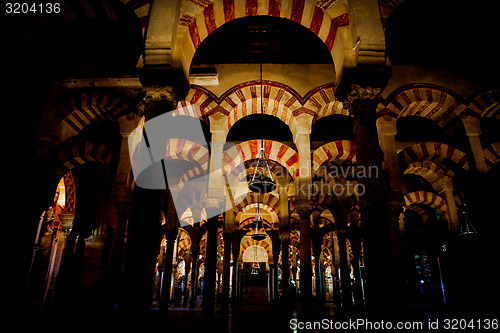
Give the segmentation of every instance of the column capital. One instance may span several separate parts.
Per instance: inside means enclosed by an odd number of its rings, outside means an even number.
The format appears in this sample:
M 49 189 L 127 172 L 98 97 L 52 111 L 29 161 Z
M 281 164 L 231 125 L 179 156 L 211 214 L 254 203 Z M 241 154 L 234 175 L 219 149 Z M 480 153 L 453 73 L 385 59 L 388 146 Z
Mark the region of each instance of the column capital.
M 293 110 L 293 116 L 291 130 L 295 141 L 297 141 L 297 136 L 301 134 L 310 135 L 312 128 L 312 122 L 316 114 L 315 112 L 303 107 Z
M 146 85 L 144 88 L 144 102 L 146 106 L 155 106 L 154 103 L 158 104 L 160 103 L 171 104 L 174 108 L 177 100 L 175 92 L 174 94 L 174 89 L 172 85 L 167 85 L 155 84 L 153 85 Z
M 461 119 L 461 120 L 464 126 L 467 136 L 477 136 L 481 135 L 480 120 L 480 119 L 473 116 L 468 116 Z
M 124 139 L 128 140 L 129 135 L 130 136 L 131 132 L 135 130 L 139 125 L 143 119 L 143 117 L 135 113 L 129 112 L 131 113 L 129 113 L 118 118 L 118 122 L 120 129 L 120 133 Z
M 310 200 L 300 199 L 295 201 L 295 204 L 297 212 L 301 219 L 308 219 L 310 216 L 313 210 L 314 206 L 312 201 Z
M 225 211 L 224 216 L 225 214 L 224 223 L 224 233 L 230 234 L 232 235 L 235 229 L 235 218 L 237 214 L 237 209 L 234 207 L 230 209 Z
M 59 220 L 60 218 L 61 222 L 59 225 L 59 229 L 66 235 L 64 236 L 68 236 L 73 226 L 73 222 L 75 217 L 75 213 L 67 213 L 65 214 L 59 214 Z
M 453 190 L 453 178 L 451 177 L 444 177 L 442 180 L 443 191 L 444 190 Z
M 384 115 L 384 116 L 377 118 L 376 124 L 377 126 L 377 132 L 380 134 L 385 135 L 389 135 L 393 136 L 397 134 L 397 130 L 396 123 L 397 119 L 388 115 Z
M 205 200 L 207 216 L 217 216 L 223 213 L 223 209 L 225 202 L 226 201 L 222 198 L 218 198 L 210 197 Z
M 379 102 L 380 95 L 382 88 L 367 86 L 366 87 L 353 84 L 352 83 L 350 91 L 346 95 L 343 101 L 343 106 L 348 109 L 350 113 L 354 118 L 371 120 L 376 121 L 376 112 L 377 106 Z
M 228 115 L 221 112 L 215 112 L 208 116 L 210 123 L 210 131 L 212 135 L 212 141 L 220 142 L 224 142 L 228 132 Z
M 290 232 L 287 230 L 283 230 L 279 232 L 279 238 L 281 242 L 288 242 L 290 238 Z

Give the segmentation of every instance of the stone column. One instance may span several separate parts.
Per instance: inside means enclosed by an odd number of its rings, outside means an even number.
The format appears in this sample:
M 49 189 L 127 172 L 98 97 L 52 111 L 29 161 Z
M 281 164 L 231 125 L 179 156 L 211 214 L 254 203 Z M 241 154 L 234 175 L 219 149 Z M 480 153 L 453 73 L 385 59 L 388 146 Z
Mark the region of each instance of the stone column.
M 183 306 L 185 306 L 189 304 L 189 290 L 188 288 L 189 282 L 188 278 L 191 271 L 192 263 L 193 259 L 191 254 L 189 252 L 184 256 L 185 262 L 185 275 L 184 279 L 183 300 Z
M 279 206 L 279 237 L 281 245 L 282 265 L 282 298 L 283 304 L 288 304 L 290 288 L 289 251 L 290 228 L 289 213 L 289 205 L 287 189 L 285 182 L 280 182 L 278 189 L 280 201 Z
M 48 310 L 52 309 L 54 293 L 56 287 L 56 283 L 60 268 L 61 267 L 62 255 L 65 251 L 67 246 L 67 242 L 73 223 L 75 215 L 74 213 L 59 214 L 60 223 L 58 227 L 53 231 L 57 234 L 52 248 L 50 262 L 47 274 L 46 290 L 43 299 L 43 308 Z
M 279 236 L 280 238 L 281 246 L 282 264 L 281 268 L 282 272 L 282 303 L 287 305 L 290 297 L 290 280 L 289 257 L 289 239 L 290 235 L 289 232 L 280 232 Z
M 291 259 L 291 263 L 292 279 L 295 286 L 293 289 L 293 294 L 292 292 L 290 293 L 293 298 L 291 303 L 295 305 L 297 301 L 298 290 L 298 286 L 296 281 L 297 269 L 297 251 L 295 247 L 292 247 Z
M 192 262 L 191 275 L 191 285 L 189 301 L 189 307 L 193 308 L 195 306 L 197 291 L 198 283 L 197 285 L 199 266 L 198 268 L 199 254 L 199 223 L 195 223 L 192 230 L 191 239 Z M 193 213 L 193 218 L 195 218 L 198 214 Z
M 223 280 L 222 287 L 223 285 L 222 308 L 223 311 L 227 312 L 229 308 L 229 303 L 230 295 L 229 297 L 230 287 L 230 272 L 231 252 L 231 248 L 233 237 L 233 232 L 224 232 L 223 236 L 224 244 L 223 272 Z
M 312 301 L 312 277 L 311 248 L 310 217 L 313 207 L 312 202 L 308 200 L 295 201 L 297 212 L 300 218 L 299 222 L 300 226 L 300 300 L 303 305 L 310 305 Z
M 339 265 L 340 273 L 338 276 L 340 277 L 341 299 L 342 308 L 346 310 L 351 310 L 352 306 L 352 289 L 350 275 L 350 270 L 347 249 L 347 240 L 348 224 L 347 217 L 346 194 L 344 190 L 341 193 L 337 195 L 337 215 L 336 228 L 338 243 L 338 247 Z M 342 185 L 343 189 L 347 189 L 347 181 L 343 178 L 336 178 L 336 183 Z
M 280 241 L 279 234 L 278 230 L 273 230 L 270 232 L 270 236 L 272 244 L 273 264 L 270 276 L 271 282 L 271 287 L 272 295 L 271 299 L 274 304 L 279 304 L 279 283 L 278 285 L 279 278 L 279 274 L 278 265 L 280 250 Z
M 302 109 L 295 110 L 292 126 L 292 131 L 294 138 L 294 142 L 297 148 L 299 159 L 299 171 L 298 177 L 296 177 L 295 183 L 296 187 L 295 198 L 301 200 L 310 200 L 311 186 L 312 182 L 311 171 L 311 160 L 310 137 L 312 124 L 313 114 L 309 113 L 307 109 L 302 108 Z
M 178 228 L 166 231 L 165 236 L 166 236 L 167 244 L 165 253 L 163 278 L 161 286 L 160 301 L 159 303 L 161 311 L 166 311 L 168 310 L 171 299 L 172 272 L 173 272 L 174 251 L 177 237 L 178 233 Z
M 484 153 L 480 138 L 481 132 L 480 123 L 480 119 L 473 116 L 468 116 L 461 119 L 469 140 L 471 151 L 473 155 L 477 172 L 481 174 L 487 174 L 487 167 L 484 155 Z
M 231 247 L 233 242 L 233 238 L 235 227 L 235 219 L 237 212 L 237 208 L 232 207 L 225 212 L 224 227 L 223 239 L 224 241 L 224 248 L 223 271 L 223 285 L 222 310 L 226 312 L 229 310 L 230 290 L 230 279 L 231 257 Z
M 208 184 L 208 196 L 205 205 L 208 218 L 206 225 L 207 231 L 204 284 L 203 291 L 203 314 L 205 318 L 212 318 L 214 313 L 215 298 L 215 294 L 217 255 L 217 242 L 218 222 L 219 216 L 223 211 L 223 207 L 226 207 L 226 201 L 224 198 L 225 184 L 222 172 L 222 166 L 223 150 L 227 133 L 227 115 L 216 113 L 210 116 L 211 149 Z
M 400 286 L 400 281 L 396 278 L 398 271 L 394 264 L 391 240 L 390 226 L 391 224 L 388 209 L 388 203 L 390 199 L 385 178 L 380 176 L 380 172 L 376 173 L 374 170 L 381 171 L 384 156 L 379 144 L 376 122 L 376 109 L 381 88 L 362 87 L 353 84 L 351 92 L 347 96 L 343 105 L 348 107 L 354 118 L 354 137 L 356 144 L 356 158 L 357 168 L 365 170 L 365 176 L 358 179 L 358 183 L 364 187 L 364 193 L 359 199 L 361 214 L 363 239 L 365 252 L 366 282 L 366 304 L 374 311 L 378 311 L 384 306 L 397 306 L 397 296 L 401 294 L 397 290 Z
M 347 231 L 343 230 L 337 232 L 337 235 L 339 247 L 340 276 L 341 290 L 341 294 L 342 308 L 349 311 L 352 307 L 352 292 L 350 276 L 350 270 L 348 258 L 347 245 Z
M 206 244 L 205 267 L 203 286 L 203 316 L 208 319 L 214 317 L 215 305 L 216 280 L 217 260 L 217 242 L 218 222 L 219 216 L 215 215 L 207 220 L 206 224 L 207 230 Z M 214 215 L 213 211 L 208 214 Z
M 322 303 L 324 299 L 324 291 L 322 270 L 321 263 L 321 249 L 322 235 L 319 229 L 319 225 L 320 213 L 317 211 L 312 214 L 313 224 L 314 227 L 311 231 L 312 240 L 313 254 L 315 258 L 315 278 L 316 300 L 318 303 Z
M 459 221 L 457 209 L 455 202 L 453 188 L 452 178 L 448 177 L 443 184 L 443 189 L 440 193 L 441 197 L 444 195 L 446 202 L 448 214 L 447 219 L 448 217 L 449 230 L 452 232 L 457 232 L 459 229 Z
M 400 214 L 404 205 L 404 200 L 402 192 L 399 165 L 396 146 L 395 135 L 397 134 L 396 119 L 387 115 L 376 120 L 379 144 L 384 156 L 384 167 L 388 177 L 390 189 L 389 196 L 390 199 L 388 203 L 390 219 L 389 223 L 392 251 L 394 259 L 399 260 L 401 255 L 402 247 L 400 238 L 399 219 Z M 379 171 L 379 177 L 381 177 L 380 170 Z
M 232 307 L 236 307 L 239 303 L 239 281 L 240 277 L 239 272 L 239 262 L 240 242 L 239 229 L 236 229 L 233 234 L 232 245 L 232 249 L 233 265 L 232 263 L 233 270 L 232 293 Z
M 358 228 L 350 226 L 352 227 L 349 230 L 349 238 L 351 245 L 351 249 L 353 257 L 352 266 L 353 268 L 354 282 L 352 285 L 352 292 L 354 300 L 355 307 L 358 311 L 362 311 L 364 307 L 363 290 L 363 283 L 360 268 L 361 244 L 361 232 Z

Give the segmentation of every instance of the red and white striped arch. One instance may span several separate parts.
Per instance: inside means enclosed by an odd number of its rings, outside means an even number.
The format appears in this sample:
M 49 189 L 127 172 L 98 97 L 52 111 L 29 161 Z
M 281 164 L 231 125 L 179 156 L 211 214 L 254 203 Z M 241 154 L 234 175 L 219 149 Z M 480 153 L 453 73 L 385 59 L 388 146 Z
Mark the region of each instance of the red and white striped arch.
M 356 161 L 355 146 L 355 142 L 348 140 L 340 140 L 332 142 L 322 145 L 313 152 L 313 164 L 314 172 L 316 172 L 323 163 L 327 161 L 338 161 L 343 160 Z
M 274 116 L 278 118 L 290 127 L 293 116 L 292 112 L 302 106 L 299 100 L 300 96 L 291 92 L 281 85 L 277 85 L 270 82 L 264 82 L 261 95 L 260 83 L 243 86 L 223 97 L 219 106 L 229 114 L 228 121 L 228 130 L 240 119 L 248 115 L 261 113 Z M 263 97 L 263 107 L 262 112 L 260 107 L 262 95 Z
M 477 115 L 482 118 L 489 118 L 500 119 L 500 90 L 495 90 L 491 91 L 483 92 L 472 100 L 468 107 Z
M 69 171 L 78 165 L 82 165 L 88 163 L 98 163 L 107 164 L 111 162 L 116 153 L 108 145 L 101 143 L 86 142 L 86 143 L 75 144 L 61 149 L 56 153 L 56 159 L 55 172 L 58 176 L 62 177 Z
M 497 142 L 492 144 L 488 147 L 483 150 L 485 158 L 487 166 L 491 167 L 496 163 L 500 161 L 500 142 Z
M 253 234 L 253 231 L 249 231 L 245 236 L 249 236 L 247 237 L 243 237 L 243 238 L 240 244 L 240 253 L 239 257 L 242 258 L 244 252 L 249 248 L 253 246 L 259 246 L 265 249 L 268 255 L 269 260 L 272 260 L 272 244 L 271 244 L 269 236 L 264 239 L 265 240 L 257 241 L 255 240 L 250 237 L 249 237 L 252 232 Z
M 299 231 L 295 231 L 290 233 L 289 245 L 293 247 L 298 251 L 300 250 L 300 236 Z
M 200 166 L 196 166 L 191 169 L 187 171 L 184 174 L 180 179 L 179 182 L 179 189 L 181 192 L 183 188 L 185 183 L 192 179 L 199 177 L 206 174 L 205 170 Z
M 405 195 L 404 198 L 406 204 L 403 208 L 404 210 L 410 206 L 416 204 L 422 204 L 430 207 L 440 214 L 441 216 L 445 216 L 448 214 L 447 211 L 446 201 L 438 195 L 434 193 L 425 191 L 415 191 Z
M 177 109 L 173 111 L 173 116 L 185 115 L 198 118 L 205 121 L 207 120 L 207 115 L 209 115 L 218 107 L 218 103 L 216 97 L 212 93 L 201 87 L 193 85 L 192 84 L 186 96 L 183 100 L 178 102 Z
M 390 101 L 386 107 L 381 107 L 377 114 L 380 116 L 388 114 L 398 118 L 409 116 L 418 116 L 430 119 L 440 126 L 445 127 L 454 119 L 463 115 L 467 110 L 467 106 L 448 92 L 436 87 L 424 86 L 426 87 L 411 87 L 398 93 L 392 97 Z
M 232 147 L 224 152 L 223 159 L 223 166 L 224 172 L 228 175 L 240 165 L 246 161 L 257 158 L 261 144 L 261 140 L 249 140 Z M 294 179 L 298 175 L 299 165 L 298 153 L 290 147 L 282 143 L 270 140 L 264 140 L 263 148 L 265 149 L 266 157 L 269 159 L 277 162 L 286 168 L 290 174 Z
M 237 208 L 242 212 L 246 207 L 250 207 L 247 210 L 251 208 L 255 208 L 258 202 L 259 203 L 259 207 L 264 209 L 270 213 L 277 222 L 278 219 L 276 213 L 278 211 L 279 201 L 279 197 L 271 193 L 259 194 L 252 192 L 248 192 L 234 198 L 235 203 Z M 255 206 L 251 205 L 255 204 Z
M 190 1 L 196 3 L 204 9 L 198 12 L 192 11 L 192 16 L 185 12 L 180 23 L 181 31 L 185 27 L 186 32 L 180 44 L 184 47 L 182 51 L 183 57 L 182 61 L 185 68 L 189 68 L 191 61 L 197 48 L 207 36 L 225 23 L 242 17 L 262 15 L 286 18 L 309 29 L 321 39 L 333 56 L 336 72 L 340 73 L 343 66 L 343 42 L 336 43 L 338 28 L 349 26 L 349 19 L 346 6 L 338 6 L 327 11 L 316 4 L 316 0 L 214 0 L 213 2 L 201 1 Z
M 424 161 L 419 161 L 415 162 L 408 166 L 404 172 L 404 174 L 412 174 L 420 176 L 427 180 L 432 187 L 439 193 L 443 190 L 443 181 L 448 181 L 452 179 L 454 175 L 454 172 L 446 168 L 444 168 L 433 162 L 428 160 Z
M 106 89 L 97 89 L 95 90 L 80 90 L 62 97 L 56 107 L 56 115 L 62 119 L 57 131 L 57 139 L 62 142 L 79 133 L 82 129 L 91 124 L 100 121 L 111 121 L 130 111 L 131 107 L 126 98 L 113 91 Z
M 191 239 L 188 232 L 184 229 L 183 228 L 179 228 L 178 243 L 178 248 L 186 250 L 191 248 Z
M 315 110 L 316 114 L 315 121 L 323 117 L 331 115 L 341 115 L 350 116 L 349 111 L 343 108 L 343 103 L 336 99 L 335 94 L 335 86 L 331 84 L 327 84 L 329 85 L 322 86 L 318 89 L 313 90 L 311 95 L 306 96 L 304 107 L 310 110 Z
M 439 163 L 446 159 L 451 161 L 463 168 L 463 169 L 468 170 L 468 165 L 465 153 L 449 145 L 438 142 L 421 142 L 408 147 L 398 153 L 400 160 L 409 165 L 417 161 L 431 160 L 436 163 Z
M 207 172 L 209 159 L 209 153 L 208 149 L 194 142 L 185 139 L 171 138 L 173 139 L 168 139 L 167 144 L 165 160 L 178 159 L 196 163 L 200 166 L 205 173 Z

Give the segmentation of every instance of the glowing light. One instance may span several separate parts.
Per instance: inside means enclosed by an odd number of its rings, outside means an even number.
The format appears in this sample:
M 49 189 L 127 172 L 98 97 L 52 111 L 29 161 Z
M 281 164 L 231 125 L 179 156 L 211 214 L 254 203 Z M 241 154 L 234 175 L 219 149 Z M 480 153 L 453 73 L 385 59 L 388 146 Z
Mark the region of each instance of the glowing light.
M 65 205 L 65 191 L 64 180 L 64 176 L 60 181 L 58 185 L 57 192 L 59 193 L 57 201 L 57 205 L 62 207 L 63 209 Z

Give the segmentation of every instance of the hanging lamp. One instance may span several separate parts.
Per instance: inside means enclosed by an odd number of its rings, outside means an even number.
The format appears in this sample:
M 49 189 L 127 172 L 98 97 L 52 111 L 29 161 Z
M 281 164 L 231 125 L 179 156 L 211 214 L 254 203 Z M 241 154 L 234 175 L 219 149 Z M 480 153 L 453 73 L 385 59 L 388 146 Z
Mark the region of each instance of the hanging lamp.
M 259 193 L 268 193 L 274 191 L 276 188 L 276 183 L 270 170 L 268 161 L 265 155 L 264 143 L 264 139 L 261 139 L 261 147 L 259 150 L 257 166 L 255 168 L 251 179 L 249 182 L 248 186 L 251 191 Z M 260 113 L 263 114 L 263 94 L 262 59 L 262 45 L 260 45 L 260 102 Z M 262 33 L 261 35 L 261 42 L 262 40 Z
M 463 217 L 463 222 L 461 223 L 459 232 L 460 236 L 472 235 L 476 235 L 478 233 L 477 232 L 466 212 L 465 210 L 462 211 Z M 466 204 L 463 205 L 466 206 Z
M 258 262 L 257 261 L 257 247 L 255 244 L 255 250 L 254 261 L 251 268 L 251 275 L 258 275 L 260 271 L 260 266 Z
M 256 241 L 260 241 L 266 238 L 267 234 L 265 233 L 263 219 L 260 213 L 260 207 L 259 209 L 260 204 L 258 198 L 257 207 L 257 213 L 253 221 L 255 225 L 255 229 L 253 234 L 251 236 L 252 239 Z

